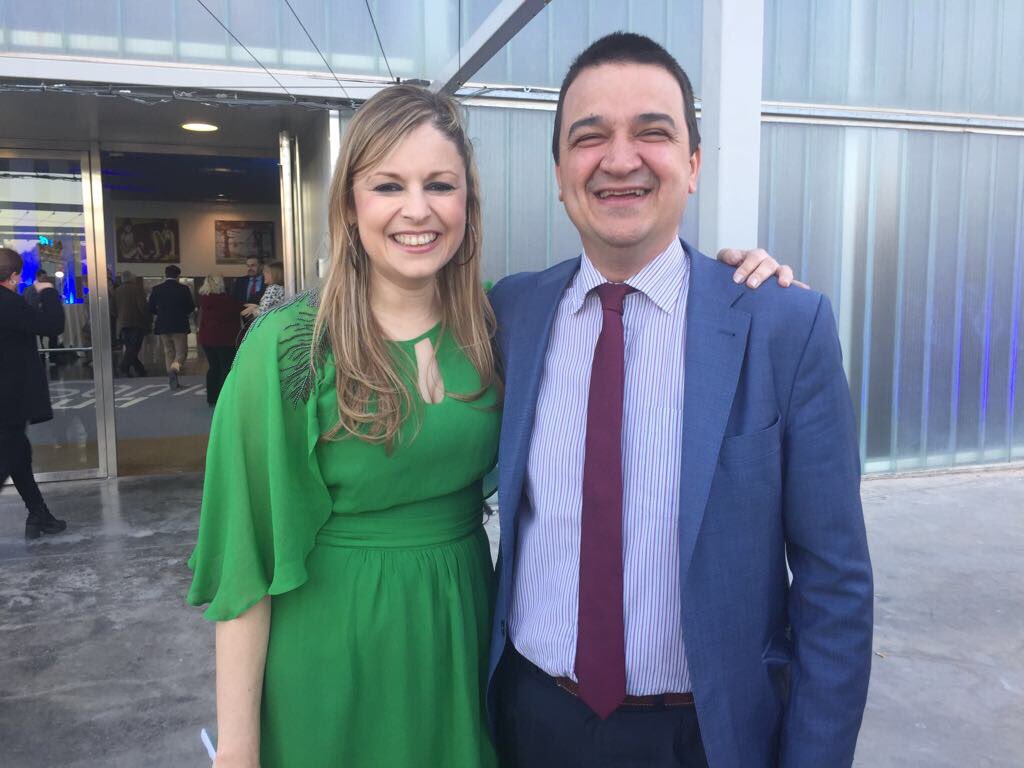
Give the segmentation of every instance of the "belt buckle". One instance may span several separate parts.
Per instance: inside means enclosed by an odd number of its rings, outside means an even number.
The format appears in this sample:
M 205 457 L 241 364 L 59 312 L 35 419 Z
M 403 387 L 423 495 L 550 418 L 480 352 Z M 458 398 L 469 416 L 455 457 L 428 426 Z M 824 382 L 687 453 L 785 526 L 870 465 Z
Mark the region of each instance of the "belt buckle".
M 574 696 L 578 696 L 578 688 L 572 685 L 570 681 L 564 678 L 559 677 L 557 678 L 553 678 L 557 686 L 564 691 Z

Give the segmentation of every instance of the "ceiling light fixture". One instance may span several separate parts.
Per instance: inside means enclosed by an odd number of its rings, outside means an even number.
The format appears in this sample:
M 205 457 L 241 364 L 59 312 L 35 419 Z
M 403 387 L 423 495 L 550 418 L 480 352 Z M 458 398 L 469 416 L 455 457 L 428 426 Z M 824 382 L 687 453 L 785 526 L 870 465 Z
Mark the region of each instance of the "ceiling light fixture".
M 209 123 L 199 122 L 186 122 L 180 126 L 185 130 L 196 132 L 211 132 L 219 130 L 218 126 Z

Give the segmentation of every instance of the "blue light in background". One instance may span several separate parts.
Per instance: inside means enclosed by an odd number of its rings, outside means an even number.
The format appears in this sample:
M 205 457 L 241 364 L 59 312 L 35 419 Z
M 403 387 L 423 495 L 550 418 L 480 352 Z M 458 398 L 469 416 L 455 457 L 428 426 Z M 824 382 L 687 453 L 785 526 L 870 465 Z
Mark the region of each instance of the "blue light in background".
M 35 251 L 28 251 L 21 254 L 23 263 L 23 267 L 21 275 L 21 279 L 18 287 L 20 293 L 34 282 L 39 266 L 39 260 Z

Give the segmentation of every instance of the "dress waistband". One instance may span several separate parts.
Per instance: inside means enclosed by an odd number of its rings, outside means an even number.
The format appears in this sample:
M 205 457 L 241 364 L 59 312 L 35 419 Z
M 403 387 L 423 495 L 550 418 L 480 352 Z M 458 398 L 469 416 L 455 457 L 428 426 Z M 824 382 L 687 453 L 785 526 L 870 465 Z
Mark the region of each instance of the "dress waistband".
M 332 515 L 318 533 L 316 540 L 318 545 L 350 548 L 393 549 L 440 545 L 463 538 L 475 532 L 482 525 L 483 507 L 478 484 L 456 493 L 381 510 Z

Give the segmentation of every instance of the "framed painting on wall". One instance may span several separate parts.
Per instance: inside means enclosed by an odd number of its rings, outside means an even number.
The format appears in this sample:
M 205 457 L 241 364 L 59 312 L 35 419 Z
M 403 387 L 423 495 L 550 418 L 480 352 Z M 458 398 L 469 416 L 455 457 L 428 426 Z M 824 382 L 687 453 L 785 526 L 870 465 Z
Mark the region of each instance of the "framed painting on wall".
M 215 258 L 217 264 L 244 264 L 246 259 L 256 257 L 266 262 L 272 261 L 274 257 L 274 223 L 270 221 L 243 221 L 215 220 Z
M 129 263 L 180 263 L 178 219 L 128 218 L 115 218 L 117 261 Z

